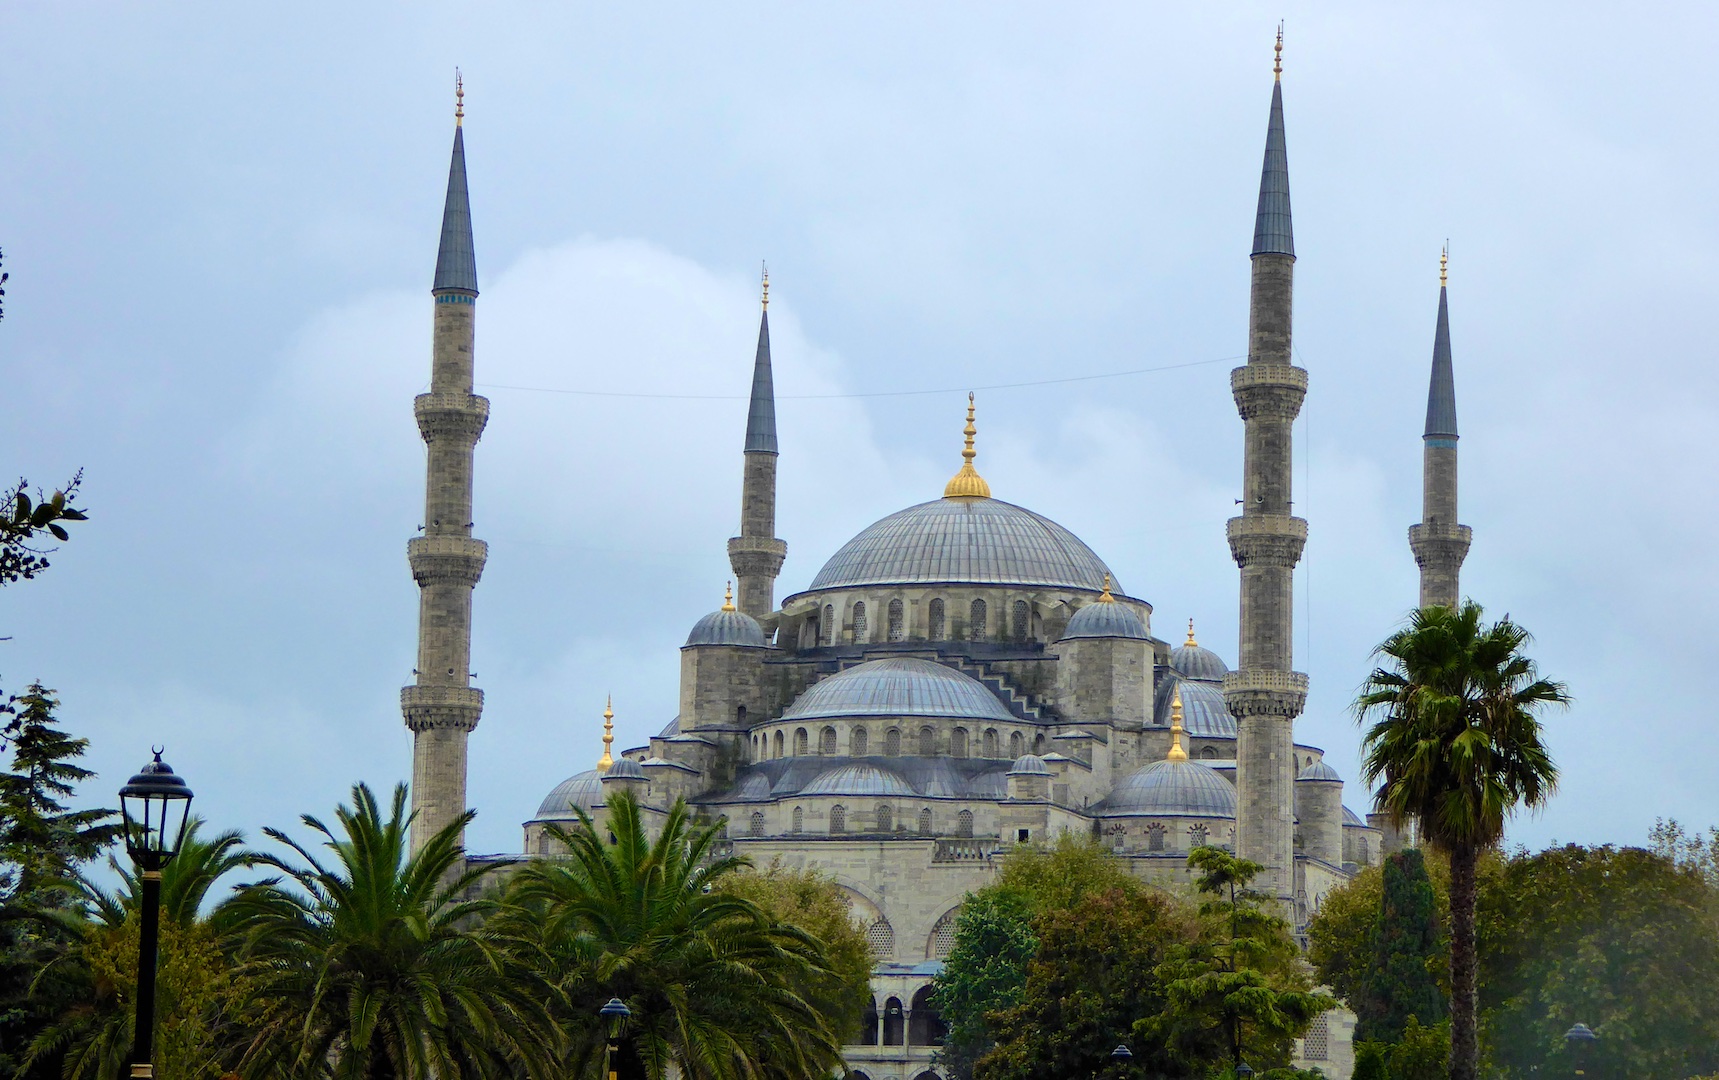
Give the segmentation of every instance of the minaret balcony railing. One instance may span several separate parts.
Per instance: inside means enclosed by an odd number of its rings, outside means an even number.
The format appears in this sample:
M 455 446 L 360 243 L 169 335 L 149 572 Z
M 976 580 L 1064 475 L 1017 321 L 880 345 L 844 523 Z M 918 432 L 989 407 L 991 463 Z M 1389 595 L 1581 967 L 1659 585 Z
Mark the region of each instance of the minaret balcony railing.
M 401 704 L 406 724 L 414 732 L 440 727 L 457 727 L 468 731 L 476 726 L 481 715 L 484 699 L 482 690 L 471 687 L 444 685 L 411 685 L 401 689 Z
M 1466 548 L 1472 543 L 1472 528 L 1459 524 L 1453 525 L 1435 522 L 1433 523 L 1418 523 L 1410 526 L 1408 534 L 1411 545 L 1426 543 L 1457 543 Z
M 474 586 L 480 578 L 487 559 L 487 544 L 481 540 L 456 536 L 426 536 L 411 539 L 408 543 L 408 556 L 414 578 L 420 586 L 445 583 L 456 583 Z
M 1262 362 L 1248 364 L 1231 371 L 1232 394 L 1242 419 L 1267 419 L 1292 420 L 1298 415 L 1308 387 L 1308 373 L 1303 369 L 1285 364 Z
M 1303 711 L 1308 690 L 1308 677 L 1305 673 L 1262 669 L 1243 669 L 1227 673 L 1222 681 L 1225 703 L 1231 713 L 1238 717 L 1259 715 L 1292 718 Z
M 421 434 L 426 442 L 433 442 L 443 438 L 456 437 L 475 443 L 487 424 L 490 403 L 486 398 L 466 393 L 419 394 L 414 401 L 414 412 Z
M 1239 566 L 1258 565 L 1292 567 L 1298 563 L 1306 542 L 1308 529 L 1305 519 L 1276 514 L 1259 514 L 1231 518 L 1227 524 L 1227 534 L 1232 556 Z

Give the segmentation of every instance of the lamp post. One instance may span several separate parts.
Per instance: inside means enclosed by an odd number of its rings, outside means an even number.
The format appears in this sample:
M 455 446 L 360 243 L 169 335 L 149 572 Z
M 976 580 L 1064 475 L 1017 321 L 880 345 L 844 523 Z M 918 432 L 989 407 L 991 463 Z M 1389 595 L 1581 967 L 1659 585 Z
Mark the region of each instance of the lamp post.
M 194 793 L 161 759 L 161 750 L 155 750 L 153 759 L 119 791 L 127 852 L 140 873 L 140 931 L 134 1045 L 129 1075 L 134 1078 L 152 1078 L 155 989 L 158 948 L 158 929 L 162 869 L 174 858 L 183 840 L 189 818 L 189 806 Z
M 1126 1044 L 1120 1044 L 1110 1053 L 1110 1060 L 1118 1073 L 1125 1075 L 1124 1071 L 1131 1061 L 1133 1056 Z
M 1564 1036 L 1574 1058 L 1574 1075 L 1580 1077 L 1585 1075 L 1584 1066 L 1587 1053 L 1592 1044 L 1598 1040 L 1598 1035 L 1586 1025 L 1578 1022 L 1571 1027 Z
M 617 1080 L 617 1071 L 616 1067 L 619 1048 L 619 1041 L 625 1021 L 630 1017 L 631 1012 L 627 1005 L 617 997 L 612 997 L 599 1011 L 600 1016 L 604 1019 L 607 1035 L 605 1071 L 608 1080 Z
M 1250 1080 L 1255 1074 L 1253 1069 L 1244 1062 L 1236 1066 L 1235 1073 L 1237 1080 Z

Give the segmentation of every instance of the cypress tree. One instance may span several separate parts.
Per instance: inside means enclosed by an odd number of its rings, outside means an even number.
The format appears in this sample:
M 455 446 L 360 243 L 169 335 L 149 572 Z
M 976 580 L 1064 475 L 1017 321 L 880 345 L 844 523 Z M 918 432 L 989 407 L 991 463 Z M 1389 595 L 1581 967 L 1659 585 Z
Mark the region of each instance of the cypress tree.
M 1372 961 L 1364 995 L 1357 1004 L 1356 1040 L 1392 1043 L 1400 1040 L 1411 1016 L 1429 1028 L 1445 1018 L 1448 1005 L 1435 973 L 1443 957 L 1445 947 L 1435 897 L 1420 850 L 1411 848 L 1387 857 L 1384 865 L 1381 904 L 1371 941 Z

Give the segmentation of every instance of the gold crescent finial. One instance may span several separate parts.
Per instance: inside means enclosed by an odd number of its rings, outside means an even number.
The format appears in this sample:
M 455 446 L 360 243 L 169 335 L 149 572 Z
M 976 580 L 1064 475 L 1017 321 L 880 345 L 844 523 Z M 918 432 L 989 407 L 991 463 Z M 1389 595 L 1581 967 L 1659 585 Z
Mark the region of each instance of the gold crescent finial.
M 1115 603 L 1111 590 L 1111 575 L 1107 572 L 1104 576 L 1102 593 L 1097 602 L 1106 603 Z
M 1274 52 L 1274 78 L 1280 80 L 1282 69 L 1281 58 L 1283 46 L 1284 24 L 1280 21 L 1277 31 Z
M 612 695 L 609 695 L 603 715 L 604 719 L 604 733 L 602 739 L 604 747 L 603 753 L 597 764 L 596 769 L 599 774 L 607 773 L 614 764 L 614 760 L 612 756 L 613 730 L 613 724 Z
M 1167 757 L 1167 761 L 1184 762 L 1188 760 L 1188 755 L 1182 744 L 1184 732 L 1183 721 L 1183 708 L 1178 685 L 1173 692 L 1171 715 L 1171 737 L 1172 741 Z
M 1188 625 L 1187 637 L 1184 643 L 1185 647 L 1197 647 L 1198 643 L 1195 636 L 1194 625 L 1194 620 L 1190 617 Z
M 1442 289 L 1446 287 L 1447 283 L 1448 249 L 1448 239 L 1441 250 L 1440 265 L 1440 284 Z
M 767 262 L 762 265 L 762 308 L 767 311 L 769 302 L 769 280 L 767 266 Z
M 733 602 L 732 585 L 732 581 L 729 581 L 725 590 L 725 598 L 721 611 L 726 612 L 732 612 L 737 610 Z
M 990 498 L 991 492 L 988 484 L 976 471 L 973 464 L 976 453 L 974 442 L 976 433 L 975 420 L 976 407 L 974 394 L 970 392 L 966 424 L 964 429 L 965 443 L 962 455 L 964 462 L 957 474 L 946 485 L 944 498 L 973 497 Z
M 463 126 L 463 79 L 460 69 L 456 66 L 456 127 Z

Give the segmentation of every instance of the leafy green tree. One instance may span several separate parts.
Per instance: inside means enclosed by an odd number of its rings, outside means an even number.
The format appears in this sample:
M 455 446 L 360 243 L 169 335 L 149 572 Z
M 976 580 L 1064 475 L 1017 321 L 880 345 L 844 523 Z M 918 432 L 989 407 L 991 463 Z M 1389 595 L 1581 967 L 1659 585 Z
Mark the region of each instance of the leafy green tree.
M 1371 957 L 1362 996 L 1349 1001 L 1358 1018 L 1354 1037 L 1359 1041 L 1395 1042 L 1401 1039 L 1410 1019 L 1428 1025 L 1438 1024 L 1446 1015 L 1445 993 L 1438 980 L 1448 962 L 1444 945 L 1440 909 L 1420 849 L 1411 848 L 1388 856 L 1383 867 L 1380 906 L 1369 937 Z
M 1264 867 L 1208 845 L 1191 851 L 1187 864 L 1197 872 L 1196 888 L 1209 898 L 1200 905 L 1201 929 L 1193 941 L 1176 948 L 1157 971 L 1166 986 L 1166 1006 L 1156 1015 L 1147 1015 L 1134 1026 L 1138 1041 L 1162 1045 L 1189 1075 L 1198 1075 L 1226 1062 L 1233 1068 L 1243 1064 L 1286 1065 L 1294 1039 L 1304 1034 L 1318 1015 L 1336 1006 L 1334 998 L 1312 991 L 1286 922 L 1264 908 L 1265 897 L 1247 887 Z
M 21 479 L 9 490 L 0 495 L 0 586 L 34 578 L 50 566 L 47 556 L 52 549 L 39 546 L 42 533 L 62 542 L 70 538 L 63 522 L 88 520 L 83 511 L 72 505 L 82 480 L 81 470 L 61 489 L 47 495 L 38 490 L 34 499 L 30 498 L 28 480 Z
M 368 786 L 353 787 L 353 805 L 336 808 L 337 830 L 308 814 L 302 819 L 333 858 L 325 860 L 277 829 L 264 830 L 291 854 L 258 858 L 287 875 L 248 887 L 232 902 L 247 931 L 243 956 L 253 968 L 261 1011 L 238 1071 L 247 1078 L 369 1080 L 546 1076 L 555 1036 L 547 1007 L 552 991 L 517 951 L 480 921 L 496 907 L 492 900 L 466 898 L 478 886 L 482 868 L 461 869 L 460 833 L 474 815 L 469 812 L 434 834 L 417 853 L 410 853 L 405 785 L 396 786 L 386 819 Z
M 611 996 L 622 998 L 632 1013 L 620 1073 L 660 1080 L 672 1067 L 693 1080 L 732 1080 L 739 1077 L 796 1078 L 824 1075 L 840 1063 L 840 1019 L 825 1014 L 807 991 L 835 974 L 825 945 L 803 928 L 775 919 L 759 904 L 722 886 L 749 865 L 748 860 L 715 852 L 721 824 L 696 825 L 680 801 L 662 818 L 656 840 L 649 839 L 639 806 L 631 795 L 608 797 L 603 827 L 582 811 L 574 828 L 551 830 L 569 852 L 568 858 L 530 863 L 507 884 L 505 926 L 513 939 L 538 944 L 560 1001 L 559 1021 L 567 1040 L 557 1075 L 590 1075 L 598 1069 L 606 1043 L 596 1021 L 598 1008 Z
M 1415 821 L 1425 839 L 1448 856 L 1451 869 L 1451 1074 L 1454 1080 L 1477 1080 L 1479 1064 L 1476 994 L 1477 956 L 1475 950 L 1476 870 L 1481 853 L 1501 840 L 1506 817 L 1518 807 L 1539 808 L 1554 791 L 1558 772 L 1541 738 L 1540 709 L 1570 700 L 1563 685 L 1540 677 L 1533 661 L 1523 652 L 1530 635 L 1507 618 L 1483 627 L 1481 607 L 1470 602 L 1455 610 L 1435 605 L 1412 612 L 1408 626 L 1388 638 L 1375 653 L 1388 662 L 1370 673 L 1355 704 L 1359 720 L 1371 720 L 1363 739 L 1363 775 L 1367 785 L 1379 785 L 1376 802 L 1398 826 Z

